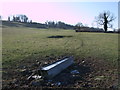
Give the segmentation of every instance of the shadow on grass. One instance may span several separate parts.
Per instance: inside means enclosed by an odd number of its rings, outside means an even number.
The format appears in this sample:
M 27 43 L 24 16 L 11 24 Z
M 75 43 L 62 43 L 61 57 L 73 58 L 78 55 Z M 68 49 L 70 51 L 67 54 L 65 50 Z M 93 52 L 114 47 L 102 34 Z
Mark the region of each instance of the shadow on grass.
M 54 36 L 49 36 L 46 38 L 63 38 L 68 37 L 66 38 L 74 37 L 72 36 L 65 36 L 61 35 L 58 35 Z

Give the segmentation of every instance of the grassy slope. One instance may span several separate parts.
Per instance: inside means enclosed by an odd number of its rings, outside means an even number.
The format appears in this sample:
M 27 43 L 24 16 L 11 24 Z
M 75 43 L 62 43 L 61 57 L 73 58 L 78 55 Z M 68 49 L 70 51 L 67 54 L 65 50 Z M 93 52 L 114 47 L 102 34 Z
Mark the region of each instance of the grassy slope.
M 57 57 L 61 56 L 62 55 L 74 55 L 75 58 L 86 58 L 90 57 L 104 60 L 109 61 L 114 64 L 117 60 L 118 56 L 118 36 L 117 34 L 105 33 L 86 33 L 88 32 L 77 33 L 72 30 L 68 30 L 52 29 L 37 29 L 22 27 L 5 27 L 2 32 L 3 38 L 2 46 L 3 48 L 2 55 L 3 53 L 3 67 L 7 67 L 12 65 L 16 65 L 14 64 L 19 61 L 28 59 L 30 60 L 34 60 L 46 57 L 46 56 Z M 53 35 L 60 35 L 71 36 L 73 37 L 55 38 L 46 38 Z

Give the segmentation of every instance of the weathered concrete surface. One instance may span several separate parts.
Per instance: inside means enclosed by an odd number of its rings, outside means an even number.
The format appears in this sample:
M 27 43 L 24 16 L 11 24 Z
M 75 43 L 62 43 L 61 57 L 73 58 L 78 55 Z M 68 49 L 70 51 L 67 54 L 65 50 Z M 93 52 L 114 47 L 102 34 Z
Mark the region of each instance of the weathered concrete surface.
M 61 60 L 59 60 L 47 66 L 41 68 L 41 73 L 44 78 L 52 78 L 58 74 L 65 69 L 74 63 L 73 57 L 72 56 Z

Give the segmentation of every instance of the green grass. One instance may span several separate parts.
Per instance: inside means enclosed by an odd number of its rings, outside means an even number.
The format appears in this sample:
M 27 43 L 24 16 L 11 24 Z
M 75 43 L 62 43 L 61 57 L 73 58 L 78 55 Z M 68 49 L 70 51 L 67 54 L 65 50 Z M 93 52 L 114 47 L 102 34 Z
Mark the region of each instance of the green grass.
M 64 56 L 68 56 L 73 55 L 76 59 L 79 58 L 86 58 L 90 57 L 107 61 L 115 65 L 117 64 L 118 54 L 118 34 L 106 33 L 95 33 L 79 32 L 77 33 L 73 30 L 52 29 L 39 29 L 23 27 L 4 27 L 2 31 L 2 55 L 3 56 L 2 59 L 3 67 L 13 66 L 14 65 L 23 60 L 33 60 L 33 61 L 39 58 L 45 58 L 46 56 L 57 57 L 64 55 Z M 67 36 L 63 38 L 46 38 L 49 36 L 54 36 L 56 35 Z M 68 36 L 73 36 L 71 37 L 66 37 Z

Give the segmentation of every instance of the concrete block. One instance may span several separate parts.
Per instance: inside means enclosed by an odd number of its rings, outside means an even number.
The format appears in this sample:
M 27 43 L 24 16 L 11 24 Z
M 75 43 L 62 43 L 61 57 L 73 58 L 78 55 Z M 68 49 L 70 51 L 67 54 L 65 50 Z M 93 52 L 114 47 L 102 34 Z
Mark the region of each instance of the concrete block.
M 73 57 L 72 56 L 64 59 L 62 59 L 57 61 L 53 63 L 41 68 L 41 75 L 45 78 L 52 78 L 58 74 L 62 71 L 66 69 L 68 67 L 74 63 Z

